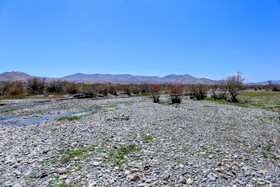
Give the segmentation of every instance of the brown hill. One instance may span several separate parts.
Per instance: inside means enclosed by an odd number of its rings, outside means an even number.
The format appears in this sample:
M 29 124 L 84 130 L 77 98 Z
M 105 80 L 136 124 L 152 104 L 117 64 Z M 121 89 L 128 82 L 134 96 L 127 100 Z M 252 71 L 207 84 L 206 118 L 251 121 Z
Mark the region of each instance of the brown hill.
M 1 74 L 0 75 L 0 81 L 9 81 L 7 80 L 14 81 L 26 81 L 31 78 L 32 78 L 32 76 L 22 72 L 17 72 L 11 71 L 13 72 L 5 72 Z

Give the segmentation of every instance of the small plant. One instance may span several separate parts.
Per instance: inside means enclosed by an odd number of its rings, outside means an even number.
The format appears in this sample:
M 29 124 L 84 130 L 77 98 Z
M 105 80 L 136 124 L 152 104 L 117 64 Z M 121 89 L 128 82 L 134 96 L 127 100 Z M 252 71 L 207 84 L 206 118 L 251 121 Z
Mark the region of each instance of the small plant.
M 88 154 L 88 152 L 94 150 L 97 145 L 91 145 L 87 147 L 80 146 L 74 149 L 69 149 L 67 150 L 63 149 L 58 152 L 61 154 L 58 159 L 53 157 L 50 161 L 43 161 L 42 163 L 43 165 L 49 163 L 53 165 L 57 165 L 58 163 L 65 164 L 72 160 L 74 157 L 78 157 L 78 159 L 84 159 L 90 156 L 90 154 Z M 80 168 L 79 166 L 78 164 L 78 168 Z
M 77 116 L 63 116 L 65 117 L 58 118 L 57 121 L 67 120 L 72 121 L 74 120 L 78 120 L 80 118 Z
M 64 180 L 63 183 L 58 186 L 59 187 L 75 187 L 70 183 L 71 184 L 67 184 Z
M 208 148 L 204 147 L 202 147 L 202 151 L 208 151 Z
M 19 109 L 12 109 L 8 110 L 0 111 L 0 113 L 7 113 L 17 111 Z
M 31 179 L 31 178 L 35 178 L 35 173 L 32 172 L 30 173 L 26 176 L 26 178 Z
M 146 136 L 144 139 L 147 141 L 152 141 L 153 139 L 153 137 L 149 135 L 150 136 Z
M 129 145 L 125 145 L 118 147 L 120 148 L 115 148 L 109 151 L 109 155 L 108 160 L 114 163 L 114 166 L 117 166 L 121 168 L 122 169 L 124 164 L 126 164 L 125 158 L 125 154 L 126 155 L 130 153 L 136 152 L 141 150 L 141 148 L 138 148 L 133 144 Z

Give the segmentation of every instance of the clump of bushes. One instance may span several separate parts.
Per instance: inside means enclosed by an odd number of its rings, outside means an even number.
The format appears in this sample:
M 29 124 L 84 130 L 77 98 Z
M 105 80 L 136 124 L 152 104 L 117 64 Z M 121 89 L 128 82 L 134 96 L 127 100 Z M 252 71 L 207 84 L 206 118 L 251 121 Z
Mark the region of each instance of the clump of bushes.
M 219 85 L 213 85 L 211 91 L 211 97 L 215 99 L 215 100 L 226 99 L 226 91 L 223 85 L 221 84 Z
M 184 90 L 184 89 L 183 85 L 173 85 L 169 87 L 169 93 L 170 99 L 172 104 L 179 103 L 181 103 Z
M 66 85 L 67 85 L 66 81 L 57 80 L 53 80 L 47 84 L 46 88 L 48 93 L 53 94 L 59 94 L 66 93 Z
M 198 100 L 203 100 L 207 97 L 207 93 L 208 89 L 207 85 L 203 84 L 199 84 L 197 85 L 192 85 L 191 90 L 191 94 Z
M 97 92 L 99 92 L 99 90 L 95 89 L 96 88 L 92 85 L 87 84 L 83 83 L 80 88 L 80 93 L 82 93 L 82 94 L 87 96 L 88 97 L 92 97 L 97 95 Z
M 30 92 L 28 93 L 32 95 L 43 94 L 44 92 L 44 91 L 46 84 L 46 79 L 44 78 L 32 77 L 34 78 L 29 79 L 27 83 L 27 91 Z
M 20 98 L 24 97 L 25 93 L 24 83 L 20 81 L 14 81 L 16 82 L 8 81 L 3 81 L 5 82 L 0 82 L 0 96 L 16 98 Z
M 77 94 L 79 89 L 79 88 L 78 84 L 72 83 L 67 83 L 66 86 L 66 92 L 70 94 Z
M 160 93 L 161 89 L 160 86 L 156 85 L 150 85 L 149 88 L 150 93 L 150 97 L 153 101 L 155 103 L 159 103 L 160 101 Z
M 268 87 L 273 91 L 280 91 L 280 85 L 278 84 L 272 84 L 272 81 L 269 81 Z

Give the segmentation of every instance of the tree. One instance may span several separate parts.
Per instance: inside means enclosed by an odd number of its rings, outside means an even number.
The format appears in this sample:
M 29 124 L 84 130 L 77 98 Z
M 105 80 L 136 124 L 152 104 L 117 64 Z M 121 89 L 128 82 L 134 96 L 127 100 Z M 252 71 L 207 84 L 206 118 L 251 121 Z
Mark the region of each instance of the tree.
M 238 73 L 227 77 L 227 79 L 223 81 L 223 83 L 228 92 L 230 93 L 231 97 L 231 101 L 234 102 L 238 102 L 237 96 L 238 96 L 243 89 L 243 83 L 244 79 L 241 73 L 238 72 Z

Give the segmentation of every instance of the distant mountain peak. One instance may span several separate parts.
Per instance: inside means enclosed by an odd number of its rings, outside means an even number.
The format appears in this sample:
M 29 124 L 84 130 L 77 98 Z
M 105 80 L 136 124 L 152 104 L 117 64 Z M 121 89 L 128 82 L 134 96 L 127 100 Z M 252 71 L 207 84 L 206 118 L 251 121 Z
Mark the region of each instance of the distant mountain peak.
M 32 76 L 27 74 L 23 72 L 12 71 L 10 72 L 5 72 L 1 74 L 0 75 L 0 81 L 9 81 L 7 80 L 14 81 L 26 81 L 31 78 L 32 78 Z

